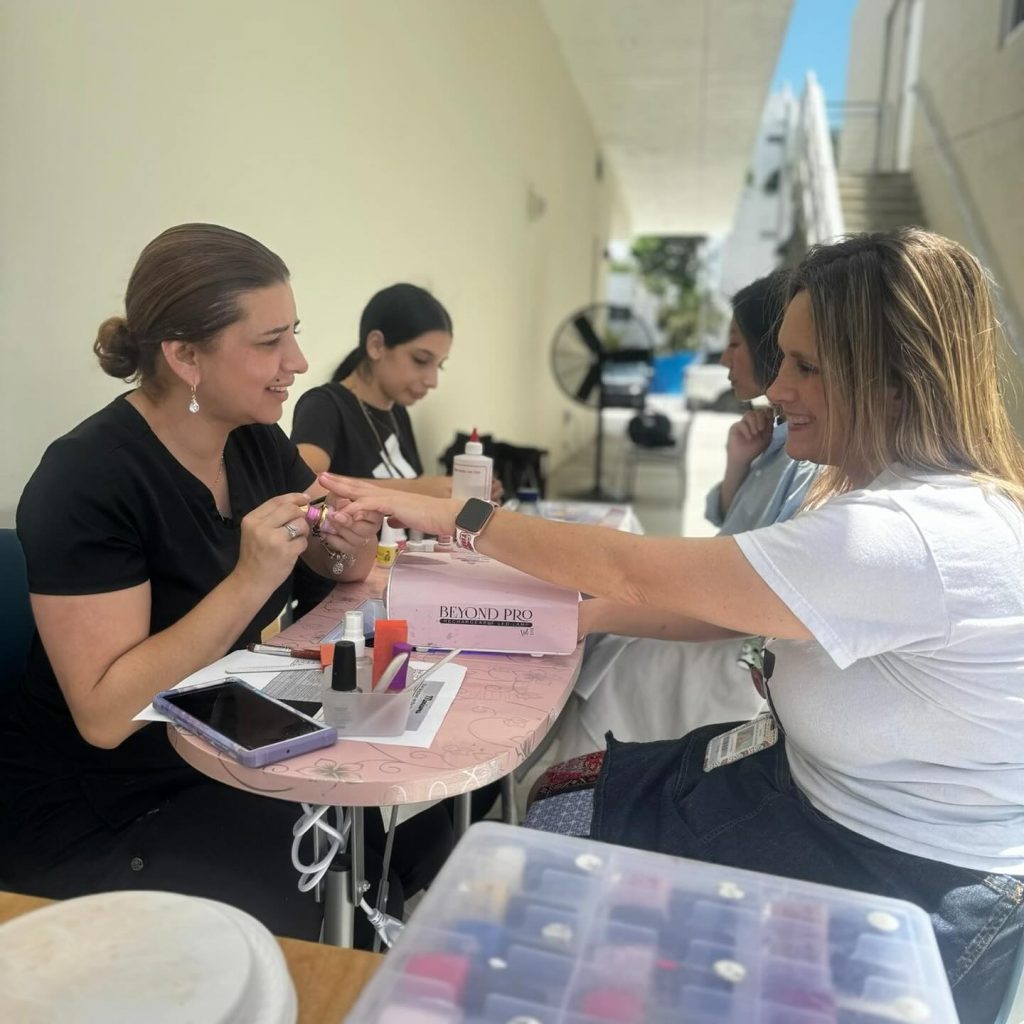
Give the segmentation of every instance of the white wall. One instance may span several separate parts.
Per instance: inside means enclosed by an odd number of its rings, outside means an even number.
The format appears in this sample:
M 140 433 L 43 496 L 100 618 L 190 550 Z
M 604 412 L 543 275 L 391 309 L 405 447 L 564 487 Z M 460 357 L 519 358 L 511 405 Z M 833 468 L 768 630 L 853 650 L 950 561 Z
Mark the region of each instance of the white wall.
M 749 179 L 742 192 L 730 232 L 722 245 L 720 291 L 729 296 L 779 266 L 782 260 L 779 250 L 793 229 L 792 185 L 786 172 L 797 113 L 798 100 L 787 85 L 766 99 L 752 156 Z M 778 189 L 773 193 L 765 192 L 765 184 L 773 174 L 778 176 Z
M 886 16 L 894 0 L 859 0 L 850 24 L 850 57 L 847 67 L 844 98 L 846 104 L 875 104 L 879 102 L 885 52 L 884 48 Z M 869 172 L 874 169 L 875 147 L 877 132 L 877 117 L 864 111 L 858 112 L 851 108 L 844 116 L 839 148 L 839 169 L 841 173 Z
M 917 80 L 930 97 L 963 195 L 959 200 L 920 101 L 914 103 L 909 165 L 929 228 L 960 242 L 986 261 L 997 282 L 1003 304 L 1017 330 L 1018 353 L 1007 349 L 1005 363 L 1011 409 L 1017 429 L 1024 435 L 1024 371 L 1018 351 L 1024 350 L 1024 195 L 1021 182 L 1024 163 L 1024 28 L 1002 40 L 1004 0 L 924 0 Z M 892 7 L 892 0 L 860 0 L 852 22 L 847 100 L 877 100 L 881 75 L 885 16 Z M 870 169 L 874 148 L 874 121 L 846 118 L 841 145 L 841 168 L 848 172 Z M 891 98 L 895 101 L 901 61 L 904 3 L 894 19 Z M 963 213 L 964 204 L 973 211 L 973 227 Z
M 1006 302 L 1014 314 L 1019 331 L 1024 329 L 1024 83 L 1024 28 L 1002 43 L 1000 39 L 1004 7 L 1003 0 L 981 0 L 970 5 L 947 0 L 926 0 L 920 58 L 920 80 L 932 98 L 955 166 L 964 184 L 966 197 Z M 960 210 L 919 104 L 911 154 L 911 167 L 929 227 L 975 249 L 975 243 Z
M 591 417 L 560 399 L 548 371 L 547 341 L 562 317 L 602 287 L 601 254 L 609 236 L 629 236 L 628 216 L 606 161 L 604 181 L 596 182 L 594 132 L 536 2 L 482 3 L 472 0 L 72 0 L 0 0 L 0 328 L 5 366 L 0 378 L 3 456 L 0 465 L 0 524 L 9 526 L 22 487 L 49 442 L 117 394 L 123 386 L 100 372 L 90 351 L 97 324 L 122 308 L 124 287 L 137 254 L 152 236 L 173 223 L 207 219 L 245 230 L 277 250 L 291 267 L 310 370 L 304 386 L 319 384 L 355 342 L 359 310 L 375 289 L 401 279 L 434 289 L 454 317 L 456 346 L 439 390 L 412 411 L 422 451 L 428 463 L 456 430 L 474 425 L 512 441 L 551 447 L 556 460 L 589 434 Z M 531 187 L 547 201 L 544 216 L 529 221 L 526 196 Z

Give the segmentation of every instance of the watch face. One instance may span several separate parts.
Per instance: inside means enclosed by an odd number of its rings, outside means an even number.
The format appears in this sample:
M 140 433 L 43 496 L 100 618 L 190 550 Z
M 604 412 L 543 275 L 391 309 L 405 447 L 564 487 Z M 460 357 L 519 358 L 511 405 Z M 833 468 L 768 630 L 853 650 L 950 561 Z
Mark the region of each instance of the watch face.
M 469 498 L 456 518 L 456 526 L 469 532 L 476 533 L 480 531 L 493 513 L 494 507 L 490 502 L 477 498 Z

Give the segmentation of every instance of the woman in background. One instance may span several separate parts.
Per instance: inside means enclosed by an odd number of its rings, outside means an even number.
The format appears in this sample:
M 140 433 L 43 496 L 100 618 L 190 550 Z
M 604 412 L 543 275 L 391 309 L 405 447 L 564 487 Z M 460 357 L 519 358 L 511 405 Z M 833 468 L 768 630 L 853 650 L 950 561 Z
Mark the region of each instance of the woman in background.
M 306 463 L 317 473 L 325 471 L 356 477 L 372 478 L 384 485 L 420 493 L 447 497 L 451 492 L 450 477 L 425 475 L 407 409 L 435 389 L 452 345 L 452 321 L 442 304 L 427 291 L 411 284 L 395 284 L 374 294 L 361 314 L 358 345 L 336 368 L 330 382 L 305 392 L 296 404 L 291 435 Z
M 726 468 L 723 480 L 707 494 L 706 518 L 719 529 L 720 535 L 731 535 L 789 519 L 797 511 L 818 469 L 812 464 L 791 459 L 784 450 L 789 428 L 783 419 L 776 423 L 774 408 L 762 406 L 749 409 L 728 431 L 726 447 Z M 733 314 L 728 333 L 728 344 L 721 357 L 738 400 L 748 403 L 763 396 L 777 375 L 781 360 L 778 339 L 786 292 L 787 272 L 779 269 L 741 289 L 732 299 Z
M 602 746 L 608 729 L 624 740 L 655 740 L 673 737 L 702 725 L 751 717 L 762 702 L 749 683 L 749 672 L 740 664 L 741 644 L 735 640 L 696 644 L 640 637 L 624 637 L 613 634 L 616 606 L 598 597 L 580 605 L 580 632 L 589 638 L 580 676 L 550 755 L 559 760 L 577 759 L 576 765 L 562 765 L 539 783 L 538 796 L 592 784 L 601 759 L 588 756 Z M 788 429 L 784 420 L 776 424 L 772 407 L 755 407 L 746 412 L 728 431 L 725 476 L 707 495 L 706 516 L 726 536 L 784 521 L 796 513 L 819 469 L 815 464 L 792 459 L 785 451 Z M 778 373 L 781 357 L 777 339 L 785 301 L 786 271 L 778 270 L 742 288 L 732 299 L 733 315 L 722 360 L 738 400 L 748 402 L 761 397 Z
M 399 283 L 377 292 L 368 302 L 360 318 L 359 343 L 337 367 L 330 381 L 303 393 L 295 408 L 291 437 L 307 465 L 316 473 L 323 471 L 376 480 L 379 484 L 441 497 L 451 495 L 451 479 L 445 476 L 425 475 L 407 408 L 434 390 L 452 345 L 452 320 L 443 305 L 427 291 L 414 285 Z M 295 615 L 300 618 L 330 593 L 331 583 L 299 564 L 294 575 Z

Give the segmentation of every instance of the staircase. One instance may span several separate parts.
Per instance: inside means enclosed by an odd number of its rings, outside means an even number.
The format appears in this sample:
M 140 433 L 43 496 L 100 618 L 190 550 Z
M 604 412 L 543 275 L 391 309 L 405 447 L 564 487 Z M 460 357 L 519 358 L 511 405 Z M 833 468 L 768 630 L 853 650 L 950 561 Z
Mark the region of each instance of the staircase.
M 882 173 L 841 174 L 838 179 L 840 199 L 846 233 L 885 231 L 908 225 L 924 226 L 923 212 L 911 174 L 907 172 L 886 172 Z

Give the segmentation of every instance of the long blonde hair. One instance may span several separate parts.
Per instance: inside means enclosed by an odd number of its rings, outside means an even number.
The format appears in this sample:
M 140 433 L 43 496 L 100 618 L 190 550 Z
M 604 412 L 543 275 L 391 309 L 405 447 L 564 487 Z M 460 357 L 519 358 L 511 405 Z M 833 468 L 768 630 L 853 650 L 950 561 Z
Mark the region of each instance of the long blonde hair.
M 913 470 L 960 473 L 997 487 L 1024 509 L 1024 451 L 1010 423 L 1000 386 L 1001 331 L 994 313 L 987 275 L 976 259 L 957 243 L 923 229 L 907 228 L 892 233 L 853 235 L 839 242 L 812 248 L 790 278 L 789 297 L 803 290 L 809 296 L 827 405 L 826 450 L 842 452 L 839 462 L 823 471 L 808 494 L 807 506 L 818 505 L 832 495 L 852 489 L 854 467 L 873 476 L 896 463 Z

